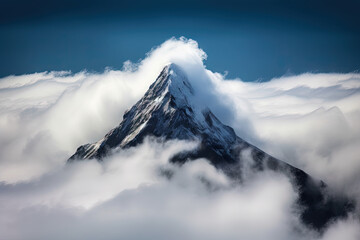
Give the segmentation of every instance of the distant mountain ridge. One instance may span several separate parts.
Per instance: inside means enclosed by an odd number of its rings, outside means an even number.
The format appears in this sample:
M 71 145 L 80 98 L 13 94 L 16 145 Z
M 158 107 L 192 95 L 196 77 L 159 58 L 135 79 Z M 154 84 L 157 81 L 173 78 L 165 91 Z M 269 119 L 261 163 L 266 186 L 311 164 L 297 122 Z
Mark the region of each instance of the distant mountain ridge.
M 242 176 L 240 170 L 243 160 L 241 154 L 242 150 L 249 150 L 254 161 L 253 169 L 257 171 L 269 169 L 283 173 L 292 179 L 295 187 L 299 189 L 299 204 L 305 209 L 302 213 L 302 220 L 307 224 L 320 230 L 333 219 L 346 216 L 353 207 L 352 202 L 344 198 L 329 195 L 324 184 L 315 180 L 303 171 L 277 159 L 276 159 L 237 136 L 232 128 L 223 124 L 206 106 L 199 106 L 194 100 L 196 93 L 189 81 L 185 72 L 173 62 L 164 67 L 160 74 L 145 94 L 132 108 L 125 112 L 122 122 L 97 142 L 80 146 L 67 162 L 88 159 L 96 159 L 100 161 L 114 150 L 132 147 L 142 143 L 145 137 L 150 136 L 160 137 L 166 140 L 174 139 L 187 140 L 196 140 L 200 142 L 198 149 L 179 153 L 172 157 L 171 161 L 180 164 L 186 161 L 201 158 L 206 158 L 216 167 L 232 178 L 241 181 Z

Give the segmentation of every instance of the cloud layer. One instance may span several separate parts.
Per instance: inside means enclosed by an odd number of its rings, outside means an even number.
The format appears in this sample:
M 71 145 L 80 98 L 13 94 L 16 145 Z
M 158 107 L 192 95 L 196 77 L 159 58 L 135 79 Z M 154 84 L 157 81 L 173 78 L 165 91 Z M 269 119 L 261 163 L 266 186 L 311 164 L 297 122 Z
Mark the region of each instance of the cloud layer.
M 103 73 L 90 73 L 48 72 L 0 78 L 0 216 L 0 236 L 7 239 L 91 239 L 148 238 L 173 239 L 218 239 L 235 238 L 258 239 L 309 239 L 358 239 L 360 235 L 358 221 L 355 216 L 332 224 L 322 235 L 300 224 L 296 205 L 297 193 L 286 177 L 269 172 L 261 174 L 250 173 L 249 178 L 243 186 L 234 187 L 226 177 L 208 164 L 206 160 L 197 160 L 179 168 L 168 163 L 169 156 L 181 150 L 194 147 L 197 143 L 166 142 L 150 139 L 137 148 L 115 153 L 101 165 L 94 160 L 65 166 L 65 161 L 79 145 L 97 140 L 121 121 L 123 113 L 139 99 L 155 79 L 165 64 L 173 61 L 184 69 L 197 93 L 199 103 L 208 105 L 221 120 L 235 129 L 238 135 L 278 158 L 303 169 L 315 177 L 324 180 L 333 189 L 360 199 L 360 151 L 360 74 L 304 74 L 297 76 L 284 77 L 265 82 L 246 83 L 238 79 L 227 79 L 224 75 L 209 71 L 203 63 L 207 56 L 195 41 L 182 38 L 169 40 L 150 51 L 144 59 L 138 63 L 125 62 L 122 70 L 108 70 Z M 174 172 L 170 180 L 160 173 L 166 171 Z

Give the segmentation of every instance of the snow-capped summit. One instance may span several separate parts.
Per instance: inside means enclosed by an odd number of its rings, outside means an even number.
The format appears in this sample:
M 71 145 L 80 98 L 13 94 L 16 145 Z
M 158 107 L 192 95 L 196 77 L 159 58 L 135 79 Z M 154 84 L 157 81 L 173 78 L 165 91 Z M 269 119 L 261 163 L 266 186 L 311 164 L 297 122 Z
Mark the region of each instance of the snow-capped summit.
M 233 129 L 221 123 L 210 110 L 206 107 L 195 105 L 193 100 L 196 93 L 192 87 L 185 73 L 180 67 L 173 63 L 165 66 L 156 80 L 150 87 L 143 97 L 129 110 L 124 114 L 123 119 L 120 125 L 110 131 L 104 138 L 97 142 L 92 144 L 87 144 L 78 148 L 77 152 L 70 159 L 89 159 L 94 158 L 101 159 L 112 149 L 117 147 L 122 148 L 130 147 L 142 142 L 145 136 L 149 136 L 162 137 L 166 139 L 201 140 L 208 152 L 199 157 L 207 157 L 214 161 L 218 160 L 235 161 L 235 155 L 231 153 L 234 147 L 238 147 L 244 141 L 237 137 Z
M 332 219 L 345 216 L 352 207 L 352 203 L 345 199 L 335 198 L 327 194 L 323 183 L 312 178 L 301 170 L 296 168 L 269 155 L 237 136 L 232 128 L 223 124 L 207 107 L 199 105 L 196 99 L 196 92 L 189 82 L 187 74 L 176 64 L 170 63 L 164 67 L 154 83 L 150 87 L 142 98 L 130 109 L 126 111 L 120 124 L 113 129 L 97 142 L 80 146 L 68 162 L 84 159 L 96 159 L 100 161 L 113 150 L 127 148 L 142 143 L 145 137 L 150 136 L 160 137 L 164 139 L 197 140 L 201 143 L 195 150 L 179 153 L 172 157 L 171 161 L 180 163 L 200 158 L 206 158 L 218 169 L 222 171 L 231 178 L 237 181 L 242 179 L 241 168 L 244 162 L 244 158 L 241 152 L 246 149 L 253 161 L 252 168 L 257 171 L 267 169 L 285 174 L 293 181 L 295 188 L 299 189 L 299 203 L 304 209 L 301 215 L 304 222 L 318 229 L 322 228 Z

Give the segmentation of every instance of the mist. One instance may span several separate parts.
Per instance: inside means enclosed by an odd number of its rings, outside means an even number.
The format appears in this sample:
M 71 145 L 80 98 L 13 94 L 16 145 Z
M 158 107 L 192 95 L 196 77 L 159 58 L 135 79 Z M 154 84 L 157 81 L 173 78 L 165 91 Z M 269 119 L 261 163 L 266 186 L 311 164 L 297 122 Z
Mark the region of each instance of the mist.
M 73 154 L 78 146 L 101 139 L 108 131 L 119 124 L 125 111 L 139 100 L 167 63 L 172 62 L 180 66 L 186 73 L 198 96 L 197 101 L 208 106 L 222 122 L 234 128 L 238 136 L 260 148 L 277 158 L 304 170 L 314 177 L 325 181 L 332 190 L 349 196 L 360 201 L 360 151 L 360 74 L 350 73 L 303 74 L 278 78 L 265 82 L 244 82 L 240 79 L 227 79 L 225 74 L 213 72 L 206 68 L 206 54 L 194 40 L 182 38 L 178 39 L 173 38 L 154 48 L 138 63 L 125 62 L 121 70 L 107 70 L 103 73 L 46 72 L 0 78 L 0 237 L 6 239 L 153 239 L 203 239 L 243 238 L 248 239 L 322 239 L 360 239 L 360 229 L 358 213 L 332 223 L 321 233 L 303 225 L 299 219 L 298 193 L 286 176 L 269 170 L 257 174 L 247 169 L 245 182 L 241 185 L 235 185 L 220 171 L 211 166 L 206 159 L 199 159 L 180 166 L 169 163 L 169 158 L 178 152 L 196 147 L 197 142 L 169 141 L 150 138 L 138 147 L 114 152 L 101 163 L 94 161 L 81 161 L 66 165 L 66 160 Z

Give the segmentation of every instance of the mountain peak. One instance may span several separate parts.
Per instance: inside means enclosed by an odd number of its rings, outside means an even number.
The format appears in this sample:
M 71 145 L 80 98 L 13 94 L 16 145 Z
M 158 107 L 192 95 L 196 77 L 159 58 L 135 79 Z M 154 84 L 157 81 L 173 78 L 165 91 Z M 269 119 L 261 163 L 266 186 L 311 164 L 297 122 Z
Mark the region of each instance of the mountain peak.
M 173 100 L 179 106 L 189 105 L 190 100 L 189 98 L 194 95 L 194 91 L 191 85 L 185 72 L 177 65 L 173 63 L 170 63 L 165 66 L 156 80 L 150 87 L 148 91 L 145 94 L 144 98 L 148 100 L 154 100 L 155 102 L 159 102 L 164 99 L 166 94 L 170 95 Z
M 196 100 L 196 94 L 190 83 L 186 74 L 181 68 L 174 63 L 170 63 L 165 66 L 156 80 L 141 99 L 130 109 L 126 111 L 120 124 L 113 129 L 97 142 L 80 146 L 68 162 L 78 159 L 96 159 L 100 161 L 112 151 L 135 146 L 143 142 L 144 138 L 148 136 L 153 136 L 165 139 L 196 140 L 200 141 L 198 148 L 194 150 L 179 153 L 172 157 L 171 161 L 181 163 L 190 160 L 201 158 L 207 158 L 212 165 L 221 170 L 236 181 L 242 179 L 242 167 L 247 166 L 259 171 L 267 169 L 281 172 L 295 181 L 296 187 L 300 189 L 299 204 L 305 209 L 301 215 L 304 222 L 317 228 L 322 228 L 332 219 L 345 216 L 353 206 L 348 200 L 336 199 L 324 194 L 323 186 L 314 180 L 303 171 L 274 158 L 238 137 L 232 128 L 223 124 L 206 106 L 200 106 Z M 242 154 L 246 150 L 246 157 Z M 248 163 L 250 158 L 253 163 Z
M 155 81 L 149 88 L 143 97 L 130 109 L 126 111 L 123 117 L 123 121 L 117 127 L 113 129 L 102 139 L 96 143 L 84 145 L 78 148 L 76 152 L 70 159 L 92 159 L 90 158 L 102 159 L 111 150 L 115 148 L 125 148 L 137 145 L 143 141 L 144 137 L 149 136 L 161 137 L 167 139 L 194 140 L 202 140 L 202 146 L 210 147 L 210 144 L 217 147 L 207 149 L 211 155 L 208 154 L 195 157 L 206 157 L 220 163 L 219 159 L 234 161 L 235 157 L 232 153 L 232 147 L 237 143 L 243 142 L 235 133 L 233 129 L 221 123 L 211 111 L 205 106 L 200 106 L 197 104 L 195 92 L 189 81 L 185 72 L 177 64 L 171 63 L 165 66 Z

